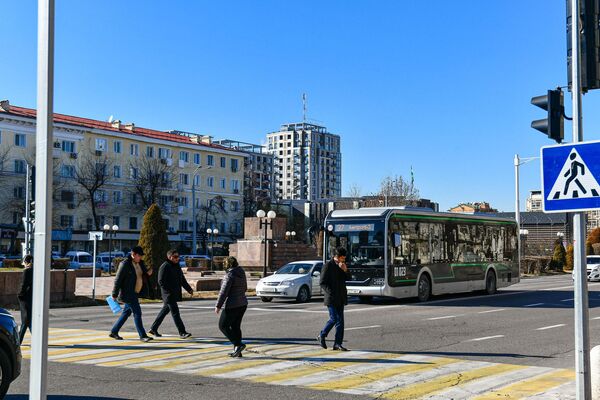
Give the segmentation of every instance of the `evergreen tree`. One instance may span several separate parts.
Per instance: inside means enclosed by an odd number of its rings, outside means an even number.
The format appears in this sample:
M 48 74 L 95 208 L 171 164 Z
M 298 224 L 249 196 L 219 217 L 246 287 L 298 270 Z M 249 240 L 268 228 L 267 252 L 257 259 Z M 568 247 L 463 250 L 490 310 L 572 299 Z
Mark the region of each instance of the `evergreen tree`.
M 554 251 L 552 259 L 552 269 L 559 270 L 563 269 L 566 264 L 566 251 L 563 245 L 561 240 L 557 240 L 555 243 Z
M 147 268 L 151 268 L 153 272 L 149 280 L 149 292 L 150 298 L 160 298 L 160 291 L 157 284 L 159 267 L 166 259 L 166 254 L 169 249 L 169 243 L 165 225 L 160 208 L 157 204 L 152 204 L 144 215 L 143 222 L 140 234 L 139 245 L 143 248 L 144 254 L 143 259 Z
M 572 244 L 568 244 L 566 251 L 566 261 L 565 270 L 570 271 L 572 271 L 574 266 L 574 248 Z

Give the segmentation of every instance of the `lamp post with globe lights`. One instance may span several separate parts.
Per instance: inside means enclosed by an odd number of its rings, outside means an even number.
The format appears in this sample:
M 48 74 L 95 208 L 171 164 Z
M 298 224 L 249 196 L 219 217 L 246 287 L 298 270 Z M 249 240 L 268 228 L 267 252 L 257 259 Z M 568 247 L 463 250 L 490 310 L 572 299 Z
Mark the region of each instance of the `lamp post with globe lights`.
M 103 229 L 108 236 L 109 238 L 109 268 L 108 266 L 109 275 L 112 271 L 112 239 L 113 237 L 119 229 L 118 225 L 114 224 L 112 227 L 108 224 L 103 225 Z
M 215 236 L 218 235 L 219 231 L 217 228 L 212 229 L 208 228 L 206 231 L 209 237 L 210 245 L 210 268 L 211 272 L 213 269 L 213 264 L 214 250 L 213 252 L 214 240 Z
M 275 211 L 272 210 L 267 213 L 261 209 L 257 211 L 256 215 L 259 219 L 259 229 L 264 229 L 264 242 L 265 246 L 264 255 L 263 278 L 267 276 L 267 263 L 268 241 L 267 230 L 269 226 L 272 231 L 272 224 L 273 224 L 272 220 L 275 219 L 276 215 Z

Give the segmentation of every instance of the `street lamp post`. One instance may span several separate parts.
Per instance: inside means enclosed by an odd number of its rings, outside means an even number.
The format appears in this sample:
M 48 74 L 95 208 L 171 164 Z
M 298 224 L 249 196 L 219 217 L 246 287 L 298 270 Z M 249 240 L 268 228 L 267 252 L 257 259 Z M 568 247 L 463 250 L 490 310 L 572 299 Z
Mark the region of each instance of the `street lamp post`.
M 192 254 L 196 256 L 197 248 L 197 230 L 196 197 L 196 175 L 197 171 L 203 167 L 199 165 L 192 174 L 192 203 L 193 225 L 193 229 L 192 250 Z M 211 166 L 209 166 L 205 169 L 211 169 Z
M 296 232 L 294 231 L 286 231 L 285 236 L 286 234 L 286 239 L 289 240 L 293 241 L 295 238 Z
M 219 230 L 216 228 L 213 229 L 209 228 L 206 231 L 209 237 L 210 245 L 210 268 L 211 272 L 213 269 L 213 263 L 214 251 L 213 253 L 214 239 L 217 234 L 218 236 Z
M 257 211 L 257 216 L 259 219 L 259 229 L 262 229 L 264 226 L 264 242 L 265 246 L 264 257 L 263 273 L 263 277 L 266 277 L 267 273 L 267 261 L 268 243 L 267 230 L 270 226 L 272 231 L 272 224 L 273 224 L 272 220 L 276 217 L 276 213 L 272 210 L 267 213 L 262 209 Z
M 119 229 L 118 225 L 114 224 L 112 227 L 108 224 L 103 225 L 103 229 L 107 234 L 109 238 L 109 266 L 108 268 L 109 274 L 112 273 L 112 239 L 113 237 Z

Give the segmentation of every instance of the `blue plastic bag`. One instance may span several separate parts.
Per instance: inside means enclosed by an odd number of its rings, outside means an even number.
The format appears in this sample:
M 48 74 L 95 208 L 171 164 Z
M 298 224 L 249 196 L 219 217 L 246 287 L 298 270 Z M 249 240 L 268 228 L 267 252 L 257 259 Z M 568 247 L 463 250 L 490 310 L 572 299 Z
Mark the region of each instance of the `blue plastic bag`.
M 108 296 L 106 299 L 108 305 L 113 313 L 116 314 L 120 312 L 121 312 L 121 306 L 112 296 Z

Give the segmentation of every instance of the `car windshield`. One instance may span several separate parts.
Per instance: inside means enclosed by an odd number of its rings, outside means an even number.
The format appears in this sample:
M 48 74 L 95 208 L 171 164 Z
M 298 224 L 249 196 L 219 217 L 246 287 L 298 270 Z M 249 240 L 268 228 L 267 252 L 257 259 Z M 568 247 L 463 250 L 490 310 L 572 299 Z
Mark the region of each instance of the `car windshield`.
M 88 255 L 80 255 L 79 258 L 79 262 L 82 263 L 92 263 L 93 261 L 93 260 L 92 256 Z
M 587 263 L 588 265 L 595 264 L 600 264 L 600 257 L 587 257 Z
M 300 264 L 289 264 L 285 265 L 275 272 L 275 274 L 307 274 L 310 270 L 312 266 L 312 264 L 304 264 L 298 263 Z

